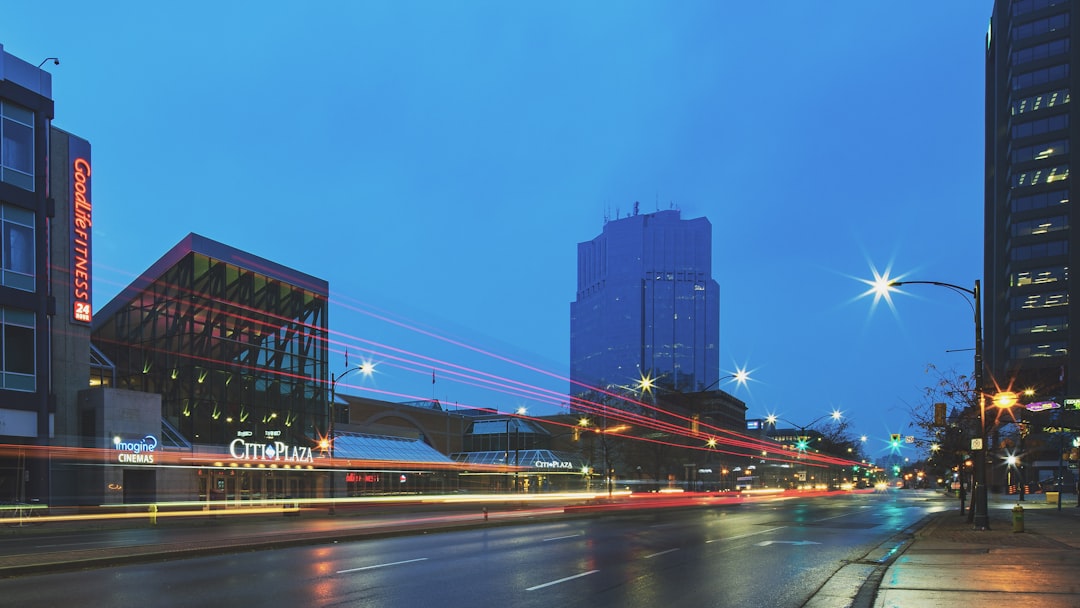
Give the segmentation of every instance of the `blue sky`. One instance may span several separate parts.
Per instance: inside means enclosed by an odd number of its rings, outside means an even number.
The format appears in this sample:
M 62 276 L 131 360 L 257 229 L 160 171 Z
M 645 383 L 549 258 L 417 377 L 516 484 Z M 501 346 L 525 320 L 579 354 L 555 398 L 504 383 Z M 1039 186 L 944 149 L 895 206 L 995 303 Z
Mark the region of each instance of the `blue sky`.
M 0 45 L 33 64 L 52 56 L 55 125 L 88 139 L 94 148 L 94 306 L 98 309 L 190 231 L 330 281 L 335 349 L 379 363 L 372 380 L 351 376 L 338 389 L 396 400 L 437 397 L 447 403 L 552 413 L 550 404 L 453 380 L 453 365 L 564 393 L 569 353 L 569 304 L 576 295 L 576 244 L 599 235 L 606 216 L 678 206 L 685 218 L 707 216 L 713 225 L 714 276 L 720 285 L 722 370 L 751 369 L 749 387 L 728 386 L 757 418 L 773 413 L 801 425 L 836 408 L 875 442 L 908 430 L 908 408 L 920 402 L 928 364 L 970 372 L 972 348 L 972 310 L 946 289 L 913 287 L 890 308 L 859 297 L 873 269 L 970 287 L 981 274 L 984 48 L 992 2 L 777 2 L 763 8 L 748 2 L 266 2 L 106 3 L 11 1 L 1 10 Z M 331 367 L 345 369 L 340 352 Z

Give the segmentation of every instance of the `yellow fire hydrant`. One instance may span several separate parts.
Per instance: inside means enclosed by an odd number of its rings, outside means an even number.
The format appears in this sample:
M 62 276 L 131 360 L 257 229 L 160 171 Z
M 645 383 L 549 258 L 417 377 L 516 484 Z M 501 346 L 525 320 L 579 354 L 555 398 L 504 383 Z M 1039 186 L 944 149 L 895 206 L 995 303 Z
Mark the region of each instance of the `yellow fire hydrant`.
M 149 516 L 149 520 L 151 525 L 157 525 L 157 516 L 158 508 L 156 504 L 151 504 L 148 508 Z
M 1024 514 L 1022 506 L 1018 504 L 1012 510 L 1013 533 L 1024 532 Z

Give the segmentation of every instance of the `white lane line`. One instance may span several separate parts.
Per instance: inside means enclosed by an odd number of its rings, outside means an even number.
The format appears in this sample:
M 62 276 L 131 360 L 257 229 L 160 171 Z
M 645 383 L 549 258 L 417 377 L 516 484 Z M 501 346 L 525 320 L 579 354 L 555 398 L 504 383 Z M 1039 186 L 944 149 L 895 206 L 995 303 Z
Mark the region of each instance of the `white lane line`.
M 542 542 L 547 542 L 566 539 L 579 537 L 583 535 L 583 533 L 572 534 L 563 536 L 548 538 L 542 540 Z
M 834 516 L 819 519 L 814 521 L 814 523 L 828 521 L 830 520 L 848 516 L 848 515 L 852 515 L 855 513 L 842 513 L 842 514 Z
M 650 559 L 680 550 L 677 548 L 670 549 L 660 552 L 645 556 L 644 560 L 645 559 Z
M 782 526 L 759 531 L 725 538 L 709 540 L 705 544 L 724 541 L 736 540 L 780 530 L 785 528 Z
M 337 574 L 343 574 L 386 567 L 424 561 L 429 558 L 419 558 L 415 559 L 369 566 L 349 569 L 337 571 Z
M 526 589 L 526 591 L 532 591 L 563 583 L 572 580 L 597 573 L 600 570 L 592 570 L 546 583 L 535 586 Z

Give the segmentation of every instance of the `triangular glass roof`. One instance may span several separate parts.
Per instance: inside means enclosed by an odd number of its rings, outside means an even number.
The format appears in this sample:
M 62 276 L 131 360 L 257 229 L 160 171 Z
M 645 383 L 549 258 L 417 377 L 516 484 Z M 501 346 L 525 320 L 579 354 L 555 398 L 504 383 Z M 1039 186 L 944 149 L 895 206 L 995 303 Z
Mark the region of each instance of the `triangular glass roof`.
M 421 440 L 359 433 L 335 432 L 334 457 L 338 459 L 381 460 L 403 462 L 421 462 L 452 463 L 452 460 Z

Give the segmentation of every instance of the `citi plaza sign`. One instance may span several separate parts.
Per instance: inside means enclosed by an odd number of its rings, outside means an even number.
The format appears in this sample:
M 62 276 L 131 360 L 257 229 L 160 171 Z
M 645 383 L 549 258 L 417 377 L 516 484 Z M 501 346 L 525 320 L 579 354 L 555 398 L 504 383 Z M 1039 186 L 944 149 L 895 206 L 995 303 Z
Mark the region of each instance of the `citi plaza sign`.
M 312 448 L 308 446 L 297 446 L 288 444 L 282 441 L 247 441 L 254 434 L 250 431 L 238 431 L 238 437 L 230 442 L 228 450 L 231 457 L 238 460 L 247 460 L 296 463 L 309 463 L 313 462 Z

